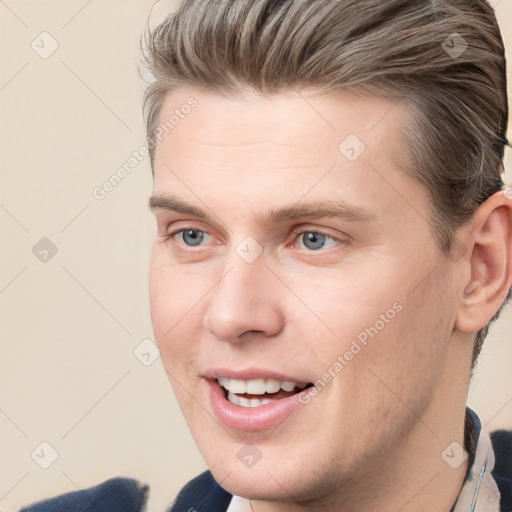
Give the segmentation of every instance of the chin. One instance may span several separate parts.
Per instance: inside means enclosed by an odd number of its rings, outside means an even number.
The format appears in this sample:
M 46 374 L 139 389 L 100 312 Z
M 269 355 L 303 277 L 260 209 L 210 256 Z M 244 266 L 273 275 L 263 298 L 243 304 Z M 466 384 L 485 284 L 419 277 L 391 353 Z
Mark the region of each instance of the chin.
M 212 466 L 211 470 L 214 477 L 223 488 L 230 493 L 247 499 L 258 500 L 283 501 L 289 500 L 290 498 L 297 499 L 299 494 L 304 494 L 304 486 L 297 481 L 297 474 L 285 476 L 285 474 L 268 472 L 263 468 L 256 470 L 256 468 L 242 470 L 238 468 L 227 474 L 224 468 L 213 468 Z
M 243 443 L 224 440 L 217 443 L 216 449 L 212 450 L 211 436 L 206 452 L 199 446 L 210 471 L 220 486 L 230 493 L 248 499 L 278 501 L 287 501 L 291 499 L 298 501 L 306 501 L 322 494 L 323 483 L 327 482 L 328 475 L 311 469 L 315 467 L 327 467 L 327 460 L 323 463 L 319 460 L 314 461 L 309 453 L 299 454 L 296 450 L 296 443 L 294 457 L 288 459 L 287 454 L 293 453 L 293 446 L 267 445 L 261 444 L 261 458 L 250 467 L 247 466 L 237 458 L 237 452 L 247 444 Z M 308 470 L 312 474 L 305 474 Z

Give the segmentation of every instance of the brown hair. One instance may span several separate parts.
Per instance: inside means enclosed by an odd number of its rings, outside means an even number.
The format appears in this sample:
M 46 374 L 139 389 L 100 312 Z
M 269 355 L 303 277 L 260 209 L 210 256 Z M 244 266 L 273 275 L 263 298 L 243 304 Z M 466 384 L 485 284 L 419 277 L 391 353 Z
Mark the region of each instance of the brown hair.
M 240 92 L 241 85 L 250 86 L 262 94 L 271 94 L 299 87 L 314 87 L 327 92 L 350 88 L 402 100 L 411 115 L 404 134 L 411 164 L 409 172 L 425 186 L 431 197 L 431 223 L 442 251 L 453 255 L 454 231 L 471 218 L 478 206 L 502 187 L 503 156 L 508 114 L 504 46 L 493 8 L 484 0 L 184 0 L 179 9 L 153 30 L 147 30 L 142 42 L 143 62 L 153 78 L 144 95 L 144 108 L 152 167 L 155 148 L 154 136 L 163 103 L 168 94 L 180 86 L 196 85 L 221 94 Z M 504 303 L 490 322 L 477 333 L 473 353 L 474 365 L 490 325 L 500 314 Z

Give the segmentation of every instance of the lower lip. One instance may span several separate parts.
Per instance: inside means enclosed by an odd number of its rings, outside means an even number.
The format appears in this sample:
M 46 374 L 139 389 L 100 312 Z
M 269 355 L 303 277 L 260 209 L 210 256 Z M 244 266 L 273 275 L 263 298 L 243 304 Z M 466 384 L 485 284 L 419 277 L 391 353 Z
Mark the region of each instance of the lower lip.
M 207 379 L 207 382 L 210 387 L 210 400 L 213 412 L 223 425 L 229 428 L 244 431 L 262 431 L 274 428 L 280 424 L 295 410 L 305 406 L 299 401 L 299 397 L 305 390 L 300 392 L 287 398 L 276 400 L 268 404 L 252 408 L 234 405 L 225 398 L 224 390 L 216 380 Z

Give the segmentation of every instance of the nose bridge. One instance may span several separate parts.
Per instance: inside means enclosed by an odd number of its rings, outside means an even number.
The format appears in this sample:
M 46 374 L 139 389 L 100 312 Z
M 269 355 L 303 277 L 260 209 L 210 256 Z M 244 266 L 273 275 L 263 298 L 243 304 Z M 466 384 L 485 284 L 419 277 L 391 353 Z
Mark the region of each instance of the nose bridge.
M 232 342 L 237 341 L 246 331 L 259 331 L 268 335 L 277 332 L 280 327 L 281 318 L 275 294 L 273 298 L 271 288 L 264 285 L 272 275 L 267 268 L 263 253 L 254 259 L 245 257 L 252 250 L 242 243 L 226 258 L 222 273 L 222 277 L 212 290 L 209 296 L 208 307 L 205 313 L 204 322 L 204 328 L 219 339 Z M 240 247 L 246 251 L 239 255 Z

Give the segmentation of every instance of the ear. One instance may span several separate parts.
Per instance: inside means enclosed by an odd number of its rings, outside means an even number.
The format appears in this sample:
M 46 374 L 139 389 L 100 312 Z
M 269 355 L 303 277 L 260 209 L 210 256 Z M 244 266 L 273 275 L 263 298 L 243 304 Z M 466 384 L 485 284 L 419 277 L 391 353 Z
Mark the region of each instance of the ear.
M 472 220 L 466 229 L 465 244 L 468 251 L 463 263 L 469 263 L 469 269 L 465 274 L 462 293 L 454 327 L 460 331 L 470 333 L 478 331 L 490 321 L 504 301 L 512 284 L 512 199 L 502 191 L 495 194 L 485 201 L 477 210 Z

